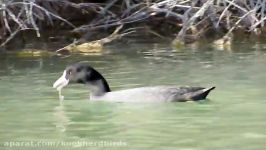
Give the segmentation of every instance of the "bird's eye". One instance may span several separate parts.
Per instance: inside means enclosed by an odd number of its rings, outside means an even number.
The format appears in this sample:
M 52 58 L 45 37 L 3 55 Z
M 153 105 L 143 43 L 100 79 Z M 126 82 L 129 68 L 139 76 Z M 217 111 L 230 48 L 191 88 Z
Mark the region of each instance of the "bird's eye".
M 77 72 L 80 72 L 82 68 L 80 66 L 78 69 L 77 67 Z

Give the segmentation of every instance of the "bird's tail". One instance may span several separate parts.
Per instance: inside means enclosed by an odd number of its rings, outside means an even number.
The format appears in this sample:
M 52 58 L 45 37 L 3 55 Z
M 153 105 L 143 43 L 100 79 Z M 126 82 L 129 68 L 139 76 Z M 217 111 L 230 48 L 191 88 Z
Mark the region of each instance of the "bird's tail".
M 215 87 L 210 87 L 212 88 L 206 88 L 201 90 L 197 92 L 195 92 L 195 94 L 190 98 L 196 101 L 197 100 L 199 100 L 206 99 L 206 98 L 210 91 L 213 91 L 211 90 L 215 89 Z

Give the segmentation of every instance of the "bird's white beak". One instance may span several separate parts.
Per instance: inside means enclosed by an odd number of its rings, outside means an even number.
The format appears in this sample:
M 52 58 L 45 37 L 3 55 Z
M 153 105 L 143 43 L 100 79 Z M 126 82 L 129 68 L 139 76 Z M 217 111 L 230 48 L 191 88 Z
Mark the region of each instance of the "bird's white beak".
M 54 82 L 53 87 L 54 88 L 55 88 L 59 91 L 63 88 L 68 85 L 69 81 L 70 80 L 66 79 L 66 70 L 64 70 L 63 75 L 58 79 Z

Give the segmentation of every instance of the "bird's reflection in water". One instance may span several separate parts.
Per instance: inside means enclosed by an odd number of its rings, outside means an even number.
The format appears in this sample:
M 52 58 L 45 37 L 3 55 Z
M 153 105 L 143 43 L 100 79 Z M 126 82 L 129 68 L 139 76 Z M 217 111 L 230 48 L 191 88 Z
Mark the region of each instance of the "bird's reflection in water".
M 65 132 L 68 125 L 69 125 L 70 121 L 66 114 L 65 115 L 65 110 L 63 109 L 65 109 L 62 101 L 60 101 L 60 105 L 55 107 L 54 109 L 55 123 L 57 129 L 61 132 Z

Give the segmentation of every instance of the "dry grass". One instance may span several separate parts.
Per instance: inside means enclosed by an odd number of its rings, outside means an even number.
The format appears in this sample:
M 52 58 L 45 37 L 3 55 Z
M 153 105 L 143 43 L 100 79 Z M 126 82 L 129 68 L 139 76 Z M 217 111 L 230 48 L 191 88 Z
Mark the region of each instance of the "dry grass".
M 70 0 L 2 0 L 0 3 L 0 35 L 1 47 L 5 45 L 16 36 L 19 32 L 27 30 L 35 30 L 37 38 L 41 36 L 41 31 L 46 29 L 42 27 L 42 23 L 52 27 L 59 22 L 63 22 L 65 26 L 69 26 L 71 31 L 86 34 L 92 30 L 101 29 L 106 29 L 122 25 L 133 25 L 139 23 L 146 23 L 150 25 L 154 22 L 162 21 L 177 27 L 176 33 L 178 38 L 184 41 L 187 35 L 194 35 L 196 39 L 210 29 L 220 30 L 224 28 L 226 32 L 225 35 L 230 35 L 236 28 L 241 28 L 248 32 L 253 32 L 257 34 L 261 34 L 260 29 L 264 28 L 266 17 L 265 13 L 266 11 L 266 0 L 146 0 L 142 1 L 136 0 L 108 0 L 103 3 L 94 3 L 89 0 L 82 0 L 78 1 Z M 82 25 L 75 25 L 71 20 L 76 18 L 66 18 L 64 14 L 71 14 L 71 12 L 67 10 L 74 10 L 78 11 L 84 15 L 90 17 L 90 22 L 84 21 Z

